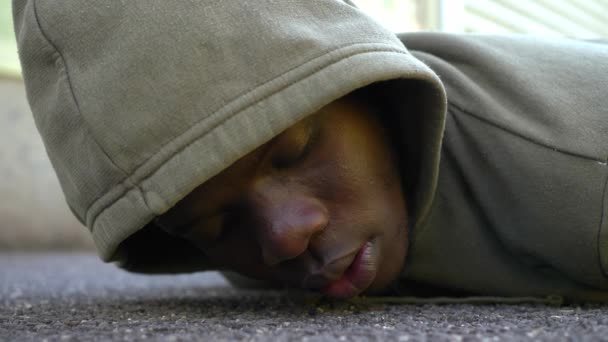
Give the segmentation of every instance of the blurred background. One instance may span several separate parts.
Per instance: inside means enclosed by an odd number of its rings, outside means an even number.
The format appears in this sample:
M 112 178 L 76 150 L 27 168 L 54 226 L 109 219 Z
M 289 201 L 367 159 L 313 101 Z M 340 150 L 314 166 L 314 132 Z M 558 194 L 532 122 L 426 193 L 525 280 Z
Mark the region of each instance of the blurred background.
M 88 233 L 70 213 L 33 121 L 26 98 L 24 86 L 21 79 L 11 15 L 11 0 L 0 0 L 0 251 L 25 250 L 91 250 L 93 245 Z
M 74 219 L 68 208 L 30 114 L 20 73 L 11 17 L 10 0 L 0 0 L 0 251 L 23 250 L 92 250 L 92 243 L 86 229 Z M 554 37 L 568 37 L 586 39 L 605 39 L 608 35 L 608 0 L 398 0 L 353 0 L 358 6 L 389 28 L 396 32 L 425 30 L 511 34 L 530 34 Z
M 505 34 L 530 34 L 554 37 L 569 37 L 585 39 L 596 39 L 608 36 L 608 0 L 353 0 L 358 6 L 396 32 L 423 30 L 478 33 Z

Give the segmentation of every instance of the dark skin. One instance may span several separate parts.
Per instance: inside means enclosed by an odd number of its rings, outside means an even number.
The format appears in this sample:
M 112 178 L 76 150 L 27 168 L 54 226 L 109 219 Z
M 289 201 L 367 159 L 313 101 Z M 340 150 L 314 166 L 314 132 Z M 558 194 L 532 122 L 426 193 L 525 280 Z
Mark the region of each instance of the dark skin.
M 155 221 L 166 231 L 190 241 L 202 251 L 214 268 L 234 271 L 250 277 L 289 286 L 317 290 L 333 298 L 347 298 L 364 293 L 369 294 L 380 293 L 396 280 L 404 265 L 408 243 L 406 203 L 397 161 L 386 132 L 372 111 L 351 98 L 345 97 L 330 104 L 315 114 L 291 127 L 270 141 L 248 154 L 196 189 L 169 211 Z

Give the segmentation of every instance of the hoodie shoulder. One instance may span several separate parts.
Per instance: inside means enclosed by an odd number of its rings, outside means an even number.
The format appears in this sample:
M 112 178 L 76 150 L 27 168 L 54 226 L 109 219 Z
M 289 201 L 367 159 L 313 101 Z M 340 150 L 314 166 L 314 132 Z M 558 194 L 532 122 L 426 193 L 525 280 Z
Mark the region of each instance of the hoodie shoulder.
M 437 73 L 445 84 L 448 98 L 448 113 L 436 201 L 428 224 L 412 249 L 412 261 L 417 256 L 422 263 L 412 266 L 411 276 L 469 288 L 475 292 L 492 291 L 510 295 L 562 293 L 573 294 L 586 288 L 608 289 L 608 212 L 606 205 L 608 170 L 608 95 L 608 50 L 606 45 L 572 40 L 549 40 L 527 37 L 504 37 L 420 33 L 400 36 L 407 47 Z
M 450 104 L 489 123 L 551 148 L 601 161 L 608 157 L 608 122 L 606 118 L 608 79 L 608 45 L 603 43 L 568 39 L 547 39 L 524 36 L 496 36 L 425 33 L 414 33 L 399 36 L 405 45 L 440 75 L 446 87 Z

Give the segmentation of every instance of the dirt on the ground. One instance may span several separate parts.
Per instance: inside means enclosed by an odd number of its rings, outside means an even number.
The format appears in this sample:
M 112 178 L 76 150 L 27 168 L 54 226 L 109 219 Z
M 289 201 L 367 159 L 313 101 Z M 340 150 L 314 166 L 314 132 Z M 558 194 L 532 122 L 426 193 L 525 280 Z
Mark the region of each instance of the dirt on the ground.
M 368 303 L 364 301 L 332 302 L 311 294 L 294 292 L 241 290 L 230 287 L 220 275 L 213 272 L 174 276 L 145 276 L 126 273 L 109 264 L 104 264 L 92 254 L 0 254 L 0 341 L 242 341 L 502 341 L 506 340 L 585 341 L 606 340 L 608 335 L 608 307 L 593 305 L 579 307 L 526 304 L 512 305 L 498 304 L 486 305 L 459 304 L 439 305 L 405 305 Z

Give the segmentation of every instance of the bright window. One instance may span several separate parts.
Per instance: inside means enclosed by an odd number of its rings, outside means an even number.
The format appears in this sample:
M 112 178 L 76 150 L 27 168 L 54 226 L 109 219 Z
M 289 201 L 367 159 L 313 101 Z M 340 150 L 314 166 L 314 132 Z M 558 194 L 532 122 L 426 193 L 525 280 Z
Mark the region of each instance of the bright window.
M 443 0 L 440 13 L 441 30 L 459 32 L 508 33 L 530 34 L 557 37 L 570 37 L 592 39 L 608 37 L 608 1 L 604 0 L 539 0 L 533 1 L 511 0 Z
M 395 32 L 418 30 L 432 30 L 454 32 L 470 32 L 507 34 L 512 33 L 559 37 L 570 37 L 591 39 L 608 37 L 608 0 L 353 0 L 357 5 Z
M 0 75 L 4 75 L 19 76 L 19 64 L 17 54 L 17 49 L 13 29 L 12 21 L 11 2 L 6 0 L 0 1 Z

